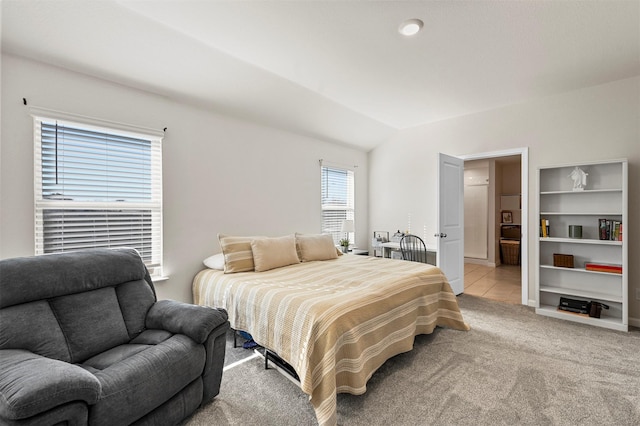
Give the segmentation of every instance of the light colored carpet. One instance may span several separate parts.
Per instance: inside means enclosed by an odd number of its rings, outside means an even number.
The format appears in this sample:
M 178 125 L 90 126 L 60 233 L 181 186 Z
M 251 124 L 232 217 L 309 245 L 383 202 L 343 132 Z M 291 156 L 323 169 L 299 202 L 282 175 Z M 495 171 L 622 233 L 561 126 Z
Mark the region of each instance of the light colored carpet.
M 599 425 L 640 425 L 640 331 L 624 333 L 538 316 L 530 308 L 461 295 L 459 301 L 465 319 L 473 328 L 467 332 L 439 328 L 432 335 L 416 337 L 414 350 L 388 360 L 370 379 L 366 394 L 358 396 L 342 394 L 338 396 L 338 420 L 340 425 L 557 425 L 576 424 Z M 315 425 L 315 415 L 306 395 L 296 386 L 274 369 L 264 370 L 263 359 L 255 358 L 224 372 L 221 391 L 214 401 L 196 412 L 185 424 L 192 426 L 207 425 Z

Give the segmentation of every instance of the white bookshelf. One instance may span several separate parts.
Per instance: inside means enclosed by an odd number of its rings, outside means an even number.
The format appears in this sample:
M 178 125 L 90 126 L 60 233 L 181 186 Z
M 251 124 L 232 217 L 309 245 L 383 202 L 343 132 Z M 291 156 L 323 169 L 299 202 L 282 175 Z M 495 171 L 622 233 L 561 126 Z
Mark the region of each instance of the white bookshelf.
M 556 318 L 628 332 L 628 259 L 627 228 L 628 224 L 627 159 L 619 160 L 581 163 L 539 168 L 537 176 L 538 183 L 537 218 L 539 225 L 542 219 L 549 219 L 549 233 L 547 237 L 539 237 L 536 246 L 536 288 L 537 294 L 536 313 Z M 602 310 L 600 319 L 557 310 L 561 297 L 604 303 L 610 307 Z M 622 241 L 604 240 L 599 239 L 599 219 L 615 220 L 623 224 Z M 586 270 L 584 265 L 588 262 L 622 265 L 622 274 Z M 570 175 L 576 166 L 587 173 L 587 182 L 583 190 L 573 190 L 573 182 Z M 574 268 L 554 266 L 553 254 L 573 255 Z M 582 239 L 569 238 L 569 225 L 582 225 Z

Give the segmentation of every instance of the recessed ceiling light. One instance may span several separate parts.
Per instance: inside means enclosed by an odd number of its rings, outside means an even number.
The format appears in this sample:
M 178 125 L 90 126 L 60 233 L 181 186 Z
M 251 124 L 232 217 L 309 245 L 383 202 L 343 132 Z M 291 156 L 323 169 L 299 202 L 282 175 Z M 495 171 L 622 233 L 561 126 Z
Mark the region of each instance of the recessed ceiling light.
M 399 28 L 400 34 L 407 36 L 411 36 L 417 34 L 422 28 L 424 24 L 420 19 L 410 19 L 403 21 Z

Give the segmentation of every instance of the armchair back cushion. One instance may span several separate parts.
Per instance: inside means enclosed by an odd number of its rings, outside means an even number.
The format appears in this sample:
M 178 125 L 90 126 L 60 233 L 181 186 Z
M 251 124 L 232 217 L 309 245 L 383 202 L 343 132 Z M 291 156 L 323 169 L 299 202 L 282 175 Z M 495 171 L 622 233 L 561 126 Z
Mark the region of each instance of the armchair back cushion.
M 0 273 L 0 286 L 3 290 L 0 299 L 0 349 L 25 349 L 42 356 L 72 363 L 80 363 L 115 346 L 129 342 L 144 330 L 146 314 L 157 298 L 147 271 L 137 252 L 131 249 L 109 250 L 97 250 L 56 255 L 55 259 L 44 256 L 11 259 L 3 261 Z

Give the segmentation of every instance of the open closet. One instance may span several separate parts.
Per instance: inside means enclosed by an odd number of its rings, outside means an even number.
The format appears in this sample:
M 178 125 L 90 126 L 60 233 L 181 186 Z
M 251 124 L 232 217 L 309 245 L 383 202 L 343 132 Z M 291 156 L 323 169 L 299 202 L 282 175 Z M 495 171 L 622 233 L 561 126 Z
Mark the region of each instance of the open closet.
M 502 157 L 465 161 L 464 179 L 465 239 L 465 293 L 513 303 L 521 303 L 521 232 L 522 228 L 521 155 L 511 155 Z

